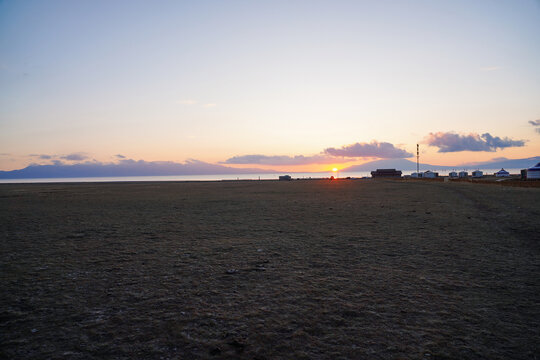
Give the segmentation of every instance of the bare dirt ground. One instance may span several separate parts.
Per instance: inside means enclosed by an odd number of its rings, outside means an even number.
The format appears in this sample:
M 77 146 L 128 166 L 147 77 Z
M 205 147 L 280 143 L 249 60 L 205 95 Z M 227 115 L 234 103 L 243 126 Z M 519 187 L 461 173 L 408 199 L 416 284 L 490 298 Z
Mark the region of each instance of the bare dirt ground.
M 338 181 L 73 184 L 0 185 L 0 357 L 18 359 L 387 359 L 537 359 L 540 351 L 540 188 L 520 188 L 461 183 L 379 180 Z

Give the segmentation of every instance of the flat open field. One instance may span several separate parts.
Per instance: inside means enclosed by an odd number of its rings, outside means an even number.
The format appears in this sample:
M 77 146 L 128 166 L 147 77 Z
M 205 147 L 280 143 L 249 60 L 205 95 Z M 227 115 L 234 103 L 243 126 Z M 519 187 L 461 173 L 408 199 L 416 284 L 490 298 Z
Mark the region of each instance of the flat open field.
M 73 184 L 0 185 L 0 357 L 19 359 L 218 359 L 227 358 L 266 359 L 537 359 L 540 349 L 540 189 L 460 183 L 379 180 L 336 181 Z

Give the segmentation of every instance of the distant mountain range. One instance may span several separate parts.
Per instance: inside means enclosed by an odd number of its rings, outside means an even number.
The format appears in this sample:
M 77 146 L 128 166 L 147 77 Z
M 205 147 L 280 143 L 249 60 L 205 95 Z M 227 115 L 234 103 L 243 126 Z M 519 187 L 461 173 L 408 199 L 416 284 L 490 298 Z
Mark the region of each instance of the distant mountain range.
M 493 161 L 477 163 L 464 164 L 452 166 L 435 165 L 420 163 L 419 166 L 421 171 L 432 170 L 450 170 L 454 169 L 458 170 L 465 169 L 487 169 L 508 168 L 512 169 L 521 168 L 529 168 L 540 162 L 540 156 L 521 159 L 500 159 Z M 373 161 L 359 165 L 354 165 L 350 167 L 343 169 L 342 172 L 369 171 L 385 168 L 393 168 L 399 170 L 409 171 L 416 170 L 417 165 L 416 162 L 404 159 L 386 159 Z
M 535 165 L 540 162 L 540 156 L 528 158 L 520 159 L 502 159 L 494 161 L 477 163 L 472 165 L 468 165 L 468 168 L 518 168 L 522 169 L 529 168 Z M 467 166 L 466 164 L 462 166 Z
M 211 175 L 234 174 L 265 173 L 273 173 L 275 171 L 255 168 L 246 168 L 242 169 L 207 163 L 196 160 L 189 160 L 184 163 L 166 162 L 149 162 L 141 160 L 138 161 L 126 159 L 116 163 L 87 162 L 74 164 L 59 163 L 48 165 L 31 165 L 23 169 L 8 171 L 0 171 L 0 179 L 22 179 L 45 178 L 69 178 L 92 177 L 111 177 L 134 176 L 163 176 L 186 175 Z
M 189 160 L 184 163 L 166 162 L 159 161 L 149 162 L 141 160 L 137 161 L 129 159 L 125 159 L 115 163 L 89 162 L 70 164 L 60 162 L 48 165 L 31 165 L 23 169 L 8 171 L 0 171 L 0 179 L 72 178 L 91 177 L 153 176 L 196 175 L 213 175 L 267 173 L 276 173 L 276 171 L 256 168 L 236 168 L 194 160 Z M 499 159 L 495 161 L 451 166 L 435 165 L 420 163 L 420 171 L 431 170 L 492 169 L 506 168 L 510 169 L 525 168 L 531 167 L 540 162 L 540 156 L 522 159 Z M 341 172 L 370 171 L 380 168 L 392 168 L 405 171 L 416 171 L 416 162 L 404 159 L 390 159 L 388 160 L 379 160 L 349 167 L 341 170 Z

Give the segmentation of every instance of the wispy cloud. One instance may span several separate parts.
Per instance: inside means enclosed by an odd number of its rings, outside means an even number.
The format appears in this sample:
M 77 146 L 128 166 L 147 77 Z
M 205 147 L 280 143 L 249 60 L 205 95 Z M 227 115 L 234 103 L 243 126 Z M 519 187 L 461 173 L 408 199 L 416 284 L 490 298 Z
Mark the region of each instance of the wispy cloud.
M 340 148 L 328 148 L 324 150 L 325 153 L 334 156 L 361 158 L 371 157 L 384 159 L 399 158 L 407 158 L 414 155 L 403 149 L 397 148 L 393 144 L 386 142 L 381 142 L 373 141 L 370 143 L 357 143 L 344 146 Z
M 127 157 L 121 154 L 116 154 L 115 157 L 119 159 L 124 159 Z
M 436 133 L 430 133 L 425 139 L 425 143 L 431 146 L 437 147 L 439 148 L 438 152 L 444 153 L 449 152 L 472 151 L 482 151 L 493 152 L 499 149 L 511 147 L 521 147 L 525 145 L 525 140 L 513 140 L 507 137 L 502 138 L 486 133 L 481 135 L 474 133 L 464 135 L 451 132 L 438 132 Z
M 60 159 L 71 161 L 81 161 L 89 158 L 88 157 L 88 156 L 83 153 L 71 153 L 71 154 L 60 156 Z
M 57 162 L 62 160 L 73 161 L 80 161 L 88 159 L 88 157 L 85 153 L 81 152 L 77 152 L 69 154 L 64 155 L 38 154 L 29 154 L 28 157 L 40 159 L 38 160 L 50 160 L 54 162 Z
M 534 128 L 535 126 L 535 131 L 540 134 L 540 119 L 536 120 L 532 120 L 528 122 L 531 124 Z
M 327 164 L 336 162 L 336 158 L 334 157 L 323 154 L 319 154 L 310 156 L 298 155 L 293 156 L 283 155 L 273 155 L 273 156 L 254 154 L 256 155 L 245 155 L 232 157 L 222 162 L 224 164 L 248 164 L 271 165 L 296 165 L 319 164 Z
M 52 159 L 57 156 L 56 155 L 42 154 L 29 154 L 28 156 L 30 157 L 37 158 L 41 160 L 48 160 Z
M 202 105 L 206 108 L 216 107 L 218 105 L 215 103 L 209 103 Z
M 484 66 L 486 67 L 481 67 L 480 70 L 486 72 L 496 71 L 502 69 L 502 67 L 500 66 Z

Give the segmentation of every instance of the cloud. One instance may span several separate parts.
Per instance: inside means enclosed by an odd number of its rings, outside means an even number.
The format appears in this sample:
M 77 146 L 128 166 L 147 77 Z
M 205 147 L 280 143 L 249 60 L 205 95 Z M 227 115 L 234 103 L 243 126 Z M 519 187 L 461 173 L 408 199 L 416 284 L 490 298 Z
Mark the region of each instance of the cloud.
M 524 140 L 513 140 L 507 137 L 503 138 L 495 137 L 488 133 L 485 133 L 481 135 L 473 133 L 467 135 L 463 135 L 451 132 L 439 132 L 435 133 L 430 133 L 425 139 L 425 143 L 431 146 L 437 147 L 439 148 L 438 152 L 444 153 L 449 152 L 472 151 L 486 151 L 493 152 L 499 149 L 511 147 L 520 147 L 524 146 L 525 142 Z
M 250 164 L 273 165 L 297 165 L 320 164 L 330 164 L 338 162 L 344 162 L 353 161 L 357 158 L 406 158 L 414 155 L 404 150 L 396 147 L 390 143 L 373 141 L 370 143 L 357 143 L 339 148 L 328 148 L 318 154 L 308 156 L 302 155 L 296 155 L 292 156 L 286 155 L 267 155 L 255 154 L 235 156 L 220 163 L 229 164 Z
M 481 67 L 480 70 L 483 71 L 488 72 L 492 71 L 496 71 L 502 69 L 502 67 L 500 66 L 488 66 L 484 67 Z
M 540 134 L 540 119 L 537 119 L 539 120 L 529 121 L 529 122 L 531 125 L 535 127 L 535 131 Z
M 327 164 L 336 162 L 336 158 L 323 154 L 316 155 L 310 156 L 299 155 L 293 156 L 283 155 L 279 156 L 255 155 L 248 155 L 236 156 L 228 159 L 220 163 L 227 164 L 249 164 L 272 165 L 295 165 L 318 164 Z
M 56 157 L 56 155 L 40 154 L 30 154 L 27 156 L 31 157 L 38 158 L 42 160 L 48 160 L 52 159 Z
M 403 149 L 397 148 L 392 143 L 372 141 L 371 143 L 359 143 L 343 146 L 340 148 L 328 148 L 324 150 L 325 153 L 333 156 L 352 157 L 363 157 L 361 158 L 371 157 L 387 159 L 396 158 L 408 158 L 414 155 Z
M 121 159 L 125 159 L 126 157 L 125 156 L 120 154 L 116 154 L 115 157 Z
M 89 158 L 84 153 L 78 152 L 77 153 L 73 153 L 65 155 L 59 156 L 60 155 L 38 154 L 30 154 L 27 156 L 37 158 L 41 160 L 49 160 L 58 161 L 59 159 L 71 161 L 81 161 Z
M 208 103 L 202 106 L 206 107 L 204 108 L 209 108 L 217 106 L 217 104 L 215 103 Z
M 88 158 L 89 157 L 82 153 L 73 153 L 71 154 L 65 155 L 60 157 L 60 159 L 62 159 L 70 161 L 80 161 L 84 160 Z
M 185 100 L 181 100 L 177 101 L 178 104 L 187 105 L 193 105 L 197 103 L 197 101 L 190 99 L 183 99 Z

